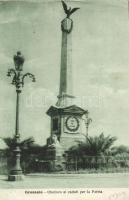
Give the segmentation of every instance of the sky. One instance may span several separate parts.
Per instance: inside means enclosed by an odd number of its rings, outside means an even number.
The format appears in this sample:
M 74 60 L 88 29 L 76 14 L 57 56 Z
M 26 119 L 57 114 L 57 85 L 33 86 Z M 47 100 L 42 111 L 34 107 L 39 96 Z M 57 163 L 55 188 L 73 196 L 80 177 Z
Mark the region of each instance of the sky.
M 106 135 L 116 136 L 118 138 L 116 145 L 124 144 L 128 146 L 129 134 L 128 128 L 129 120 L 129 58 L 129 25 L 127 0 L 85 0 L 81 1 L 66 1 L 70 7 L 81 7 L 78 11 L 72 15 L 74 26 L 72 33 L 72 53 L 73 75 L 74 94 L 76 98 L 75 104 L 89 110 L 92 121 L 89 127 L 89 135 L 93 136 L 98 135 L 103 132 Z M 14 1 L 0 2 L 0 137 L 12 137 L 15 132 L 15 118 L 16 96 L 15 87 L 11 84 L 11 79 L 6 76 L 8 69 L 14 67 L 13 60 L 13 56 L 19 49 L 25 57 L 24 69 L 24 73 L 29 72 L 35 75 L 37 83 L 33 83 L 27 78 L 21 95 L 20 110 L 20 129 L 21 139 L 33 136 L 38 144 L 42 145 L 46 143 L 46 138 L 50 136 L 50 118 L 45 114 L 51 105 L 55 105 L 57 101 L 57 97 L 59 90 L 59 82 L 61 50 L 61 32 L 60 23 L 65 16 L 62 6 L 60 1 L 40 1 Z

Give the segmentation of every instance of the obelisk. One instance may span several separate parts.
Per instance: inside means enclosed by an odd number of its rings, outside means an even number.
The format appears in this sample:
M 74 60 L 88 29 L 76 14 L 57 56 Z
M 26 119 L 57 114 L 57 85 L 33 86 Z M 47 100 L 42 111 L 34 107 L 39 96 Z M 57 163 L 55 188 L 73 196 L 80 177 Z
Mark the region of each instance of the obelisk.
M 72 146 L 76 145 L 78 141 L 82 142 L 86 139 L 82 133 L 82 120 L 83 122 L 82 116 L 87 113 L 87 110 L 85 110 L 73 104 L 73 100 L 74 96 L 73 97 L 72 82 L 72 73 L 73 75 L 72 68 L 72 38 L 73 22 L 71 18 L 70 19 L 71 14 L 80 8 L 67 8 L 67 6 L 62 0 L 63 7 L 66 14 L 66 16 L 61 22 L 62 37 L 61 52 L 61 56 L 60 77 L 60 82 L 58 100 L 56 106 L 51 106 L 47 111 L 47 116 L 48 114 L 51 118 L 51 134 L 49 138 L 47 140 L 47 157 L 51 158 L 51 160 L 53 159 L 55 164 L 58 164 L 58 160 L 61 164 L 64 153 L 64 152 L 68 151 Z M 53 144 L 53 137 L 55 138 L 56 137 L 60 145 L 57 145 Z M 52 159 L 51 155 L 54 155 Z
M 80 8 L 76 8 L 70 9 L 72 8 L 67 9 L 67 5 L 62 1 L 65 13 L 67 14 L 66 18 L 62 20 L 61 24 L 62 36 L 61 54 L 61 58 L 60 77 L 60 85 L 58 99 L 57 106 L 60 107 L 65 107 L 71 105 L 72 105 L 73 100 L 74 96 L 73 95 L 73 91 L 72 68 L 72 37 L 73 21 L 74 20 L 70 19 L 70 15 L 78 9 Z

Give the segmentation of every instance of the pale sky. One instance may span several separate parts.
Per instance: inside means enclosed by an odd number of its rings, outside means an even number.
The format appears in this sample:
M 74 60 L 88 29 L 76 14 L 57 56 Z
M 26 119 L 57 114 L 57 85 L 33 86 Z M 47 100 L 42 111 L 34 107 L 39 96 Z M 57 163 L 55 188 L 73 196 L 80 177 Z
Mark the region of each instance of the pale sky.
M 76 101 L 77 105 L 89 110 L 91 117 L 93 121 L 89 129 L 90 136 L 99 135 L 102 131 L 106 135 L 117 136 L 119 140 L 115 143 L 128 145 L 129 135 L 128 127 L 129 125 L 129 38 L 129 25 L 127 0 L 84 0 L 82 1 L 67 1 L 70 6 L 81 8 L 71 17 L 74 22 L 74 27 L 72 35 L 72 44 L 73 73 L 74 93 L 77 98 Z M 15 87 L 11 84 L 11 79 L 5 76 L 8 68 L 13 67 L 13 56 L 18 49 L 23 53 L 26 60 L 24 66 L 24 72 L 30 72 L 35 74 L 37 82 L 33 83 L 27 79 L 21 96 L 20 115 L 20 133 L 22 138 L 33 136 L 37 144 L 45 144 L 47 138 L 50 134 L 50 120 L 46 113 L 49 107 L 57 102 L 57 98 L 59 87 L 60 56 L 61 48 L 61 36 L 60 21 L 65 17 L 60 1 L 44 1 L 32 2 L 0 2 L 0 95 L 0 137 L 14 136 L 15 127 L 15 97 L 16 99 Z

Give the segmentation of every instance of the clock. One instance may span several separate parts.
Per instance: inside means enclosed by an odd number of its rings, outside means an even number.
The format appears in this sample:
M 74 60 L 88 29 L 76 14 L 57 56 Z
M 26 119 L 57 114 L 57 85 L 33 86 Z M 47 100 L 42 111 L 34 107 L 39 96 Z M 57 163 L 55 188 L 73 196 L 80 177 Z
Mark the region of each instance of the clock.
M 69 131 L 74 132 L 78 130 L 79 126 L 79 121 L 77 117 L 73 116 L 69 116 L 69 118 L 68 116 L 65 122 L 66 127 Z

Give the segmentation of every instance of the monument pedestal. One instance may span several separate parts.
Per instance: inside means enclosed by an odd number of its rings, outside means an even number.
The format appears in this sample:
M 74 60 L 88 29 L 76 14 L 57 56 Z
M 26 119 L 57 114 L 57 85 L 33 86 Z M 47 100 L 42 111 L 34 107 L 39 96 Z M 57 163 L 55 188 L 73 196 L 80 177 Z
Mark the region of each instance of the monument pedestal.
M 64 151 L 68 151 L 70 147 L 75 146 L 78 142 L 83 142 L 85 141 L 85 137 L 82 133 L 83 125 L 84 122 L 82 116 L 86 114 L 88 111 L 81 108 L 75 105 L 73 105 L 71 106 L 62 108 L 58 107 L 51 106 L 47 112 L 47 113 L 51 118 L 51 135 L 55 134 L 61 146 L 64 150 Z

